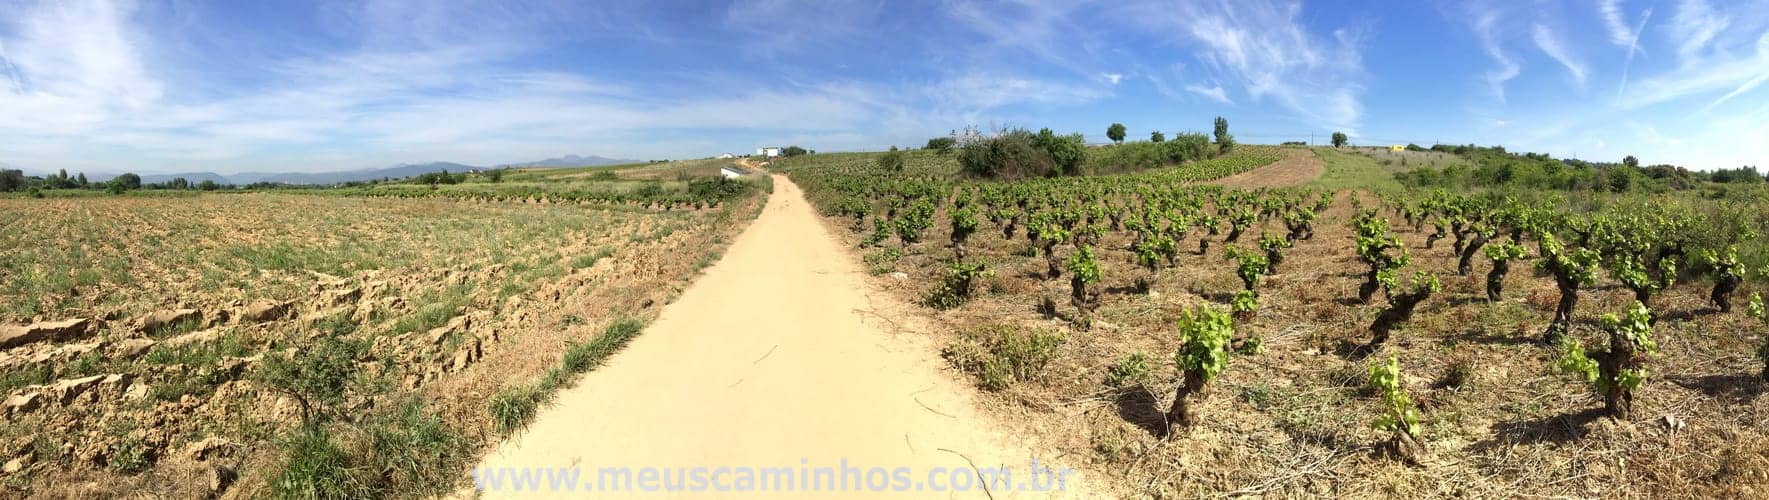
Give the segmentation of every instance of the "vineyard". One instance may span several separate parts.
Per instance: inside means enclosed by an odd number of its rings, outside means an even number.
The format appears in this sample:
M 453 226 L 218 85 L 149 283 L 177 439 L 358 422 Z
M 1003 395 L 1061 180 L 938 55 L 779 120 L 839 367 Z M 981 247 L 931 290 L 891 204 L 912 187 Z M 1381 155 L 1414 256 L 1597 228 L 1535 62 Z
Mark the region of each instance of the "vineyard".
M 951 365 L 973 376 L 1005 416 L 1034 423 L 1039 435 L 1146 493 L 1188 497 L 1217 492 L 1277 495 L 1755 495 L 1769 484 L 1769 439 L 1765 439 L 1760 398 L 1769 366 L 1769 333 L 1755 298 L 1769 261 L 1761 198 L 1670 193 L 1621 195 L 1501 190 L 1465 194 L 1424 190 L 1231 189 L 1202 183 L 1277 162 L 1280 148 L 1240 146 L 1231 154 L 1116 174 L 1001 181 L 964 176 L 953 155 L 919 150 L 889 161 L 880 154 L 813 155 L 776 162 L 855 248 L 882 285 L 921 303 L 953 333 L 941 334 Z M 1088 165 L 1139 154 L 1110 146 L 1089 151 Z

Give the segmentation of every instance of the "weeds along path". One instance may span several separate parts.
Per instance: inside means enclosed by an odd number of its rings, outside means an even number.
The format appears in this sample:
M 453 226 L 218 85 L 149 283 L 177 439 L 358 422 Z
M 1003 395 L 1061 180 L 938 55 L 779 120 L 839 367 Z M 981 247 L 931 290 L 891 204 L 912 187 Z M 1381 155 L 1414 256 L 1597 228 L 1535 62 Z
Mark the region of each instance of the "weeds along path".
M 621 353 L 562 393 L 526 429 L 504 443 L 478 466 L 482 478 L 500 471 L 578 467 L 581 484 L 603 485 L 603 468 L 631 468 L 636 490 L 645 467 L 666 468 L 673 482 L 680 484 L 678 468 L 707 467 L 706 490 L 664 492 L 602 491 L 597 496 L 702 497 L 729 494 L 714 489 L 719 483 L 742 488 L 740 467 L 756 471 L 756 488 L 768 487 L 761 498 L 783 495 L 803 498 L 879 497 L 863 487 L 855 491 L 807 491 L 804 485 L 814 484 L 816 467 L 832 468 L 840 482 L 843 461 L 860 472 L 848 485 L 881 479 L 868 477 L 873 467 L 904 468 L 906 492 L 892 497 L 1031 498 L 1046 495 L 993 485 L 964 492 L 936 491 L 937 486 L 974 483 L 975 467 L 1012 467 L 1012 483 L 1026 483 L 1032 458 L 1050 458 L 1023 447 L 1022 440 L 1004 432 L 980 415 L 972 399 L 972 389 L 942 371 L 942 363 L 919 333 L 894 332 L 902 306 L 882 293 L 870 294 L 859 264 L 827 232 L 797 187 L 784 176 L 775 176 L 775 191 L 761 214 L 733 246 Z M 790 493 L 764 479 L 761 468 L 788 468 Z M 1066 496 L 1085 497 L 1086 478 L 1070 474 Z M 521 497 L 507 482 L 484 497 Z M 813 483 L 800 483 L 809 470 Z M 721 466 L 733 472 L 712 475 Z

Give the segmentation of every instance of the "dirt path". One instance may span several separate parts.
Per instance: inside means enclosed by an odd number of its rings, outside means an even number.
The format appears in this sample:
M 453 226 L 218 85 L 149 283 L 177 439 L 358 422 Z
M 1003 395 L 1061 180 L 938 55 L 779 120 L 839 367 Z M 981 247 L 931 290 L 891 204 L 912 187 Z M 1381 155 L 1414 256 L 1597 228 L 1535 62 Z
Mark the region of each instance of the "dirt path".
M 1286 187 L 1306 184 L 1318 178 L 1325 170 L 1325 163 L 1310 150 L 1303 148 L 1282 148 L 1286 156 L 1273 164 L 1209 182 L 1209 184 L 1245 189 L 1265 187 Z
M 479 466 L 481 477 L 518 468 L 580 468 L 583 482 L 599 481 L 603 467 L 631 467 L 637 488 L 647 466 L 678 480 L 681 468 L 689 468 L 687 486 L 695 486 L 693 467 L 708 468 L 706 491 L 624 492 L 634 498 L 732 496 L 712 489 L 718 480 L 741 488 L 742 468 L 753 468 L 759 479 L 768 473 L 760 468 L 790 468 L 791 497 L 880 497 L 874 491 L 809 491 L 819 468 L 830 468 L 837 482 L 843 477 L 842 460 L 856 470 L 848 484 L 876 481 L 872 467 L 909 469 L 900 482 L 907 490 L 890 496 L 985 498 L 1035 497 L 1045 495 L 1003 490 L 1001 483 L 960 493 L 936 491 L 934 487 L 974 482 L 977 467 L 1011 467 L 1013 485 L 1028 483 L 1033 453 L 980 415 L 971 397 L 973 390 L 942 370 L 943 364 L 917 332 L 888 333 L 894 323 L 872 311 L 902 307 L 882 293 L 871 293 L 858 262 L 839 248 L 792 182 L 776 175 L 775 190 L 759 218 L 733 243 L 725 257 L 689 288 L 624 351 L 559 396 L 524 432 L 504 443 Z M 1083 496 L 1084 479 L 1072 473 L 1066 482 L 1069 495 Z M 501 490 L 483 492 L 486 497 L 514 496 L 507 482 Z M 753 496 L 771 498 L 783 494 L 771 485 Z M 722 476 L 710 476 L 719 467 L 735 468 Z

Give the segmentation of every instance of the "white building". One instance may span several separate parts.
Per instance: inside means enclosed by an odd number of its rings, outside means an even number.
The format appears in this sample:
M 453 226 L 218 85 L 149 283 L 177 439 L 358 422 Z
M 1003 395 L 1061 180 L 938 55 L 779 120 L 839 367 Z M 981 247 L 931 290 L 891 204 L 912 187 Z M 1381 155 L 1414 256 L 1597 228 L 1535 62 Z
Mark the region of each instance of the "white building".
M 720 173 L 725 178 L 736 178 L 748 175 L 748 172 L 734 165 L 727 165 L 722 167 Z
M 717 156 L 717 158 L 722 159 L 731 159 L 735 158 L 735 155 L 731 153 L 724 153 L 722 154 Z
M 768 158 L 779 157 L 782 149 L 778 147 L 762 147 L 764 148 L 757 148 L 756 155 Z

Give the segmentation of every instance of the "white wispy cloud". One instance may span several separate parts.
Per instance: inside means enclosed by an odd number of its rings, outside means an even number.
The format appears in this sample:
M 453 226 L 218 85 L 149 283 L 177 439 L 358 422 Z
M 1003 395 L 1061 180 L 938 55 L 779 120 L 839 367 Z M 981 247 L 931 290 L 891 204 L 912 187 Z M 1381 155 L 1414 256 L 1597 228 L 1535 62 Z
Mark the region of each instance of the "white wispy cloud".
M 1586 82 L 1587 68 L 1584 62 L 1578 59 L 1556 34 L 1544 24 L 1536 23 L 1532 31 L 1532 39 L 1541 51 L 1566 68 L 1577 84 L 1582 87 Z
M 1234 104 L 1228 97 L 1225 90 L 1219 85 L 1206 86 L 1201 84 L 1192 84 L 1184 87 L 1185 90 L 1192 93 L 1222 104 Z
M 1623 100 L 1624 107 L 1634 109 L 1700 95 L 1709 95 L 1723 91 L 1727 92 L 1708 104 L 1710 108 L 1757 89 L 1769 78 L 1769 33 L 1763 33 L 1752 47 L 1738 47 L 1728 51 L 1728 56 L 1697 57 L 1674 69 L 1641 80 L 1628 92 Z
M 1521 66 L 1504 51 L 1500 41 L 1502 36 L 1499 23 L 1502 13 L 1495 10 L 1487 9 L 1475 13 L 1473 29 L 1482 49 L 1497 66 L 1484 73 L 1484 80 L 1495 97 L 1501 103 L 1505 101 L 1505 84 L 1516 77 L 1521 73 Z
M 1142 5 L 1130 15 L 1153 33 L 1180 32 L 1188 35 L 1197 48 L 1194 56 L 1219 80 L 1237 85 L 1253 99 L 1269 102 L 1323 126 L 1353 127 L 1362 120 L 1363 66 L 1356 33 L 1343 29 L 1326 34 L 1312 32 L 1302 19 L 1300 2 L 1250 0 L 1186 2 L 1175 7 L 1164 4 Z
M 1621 0 L 1597 0 L 1597 4 L 1601 13 L 1609 34 L 1609 39 L 1611 43 L 1620 47 L 1626 47 L 1632 51 L 1637 40 L 1638 32 L 1628 24 L 1622 11 Z
M 1731 17 L 1718 13 L 1706 0 L 1680 0 L 1671 20 L 1670 33 L 1678 47 L 1678 52 L 1682 57 L 1687 58 L 1697 54 L 1705 48 L 1723 31 L 1731 24 Z

